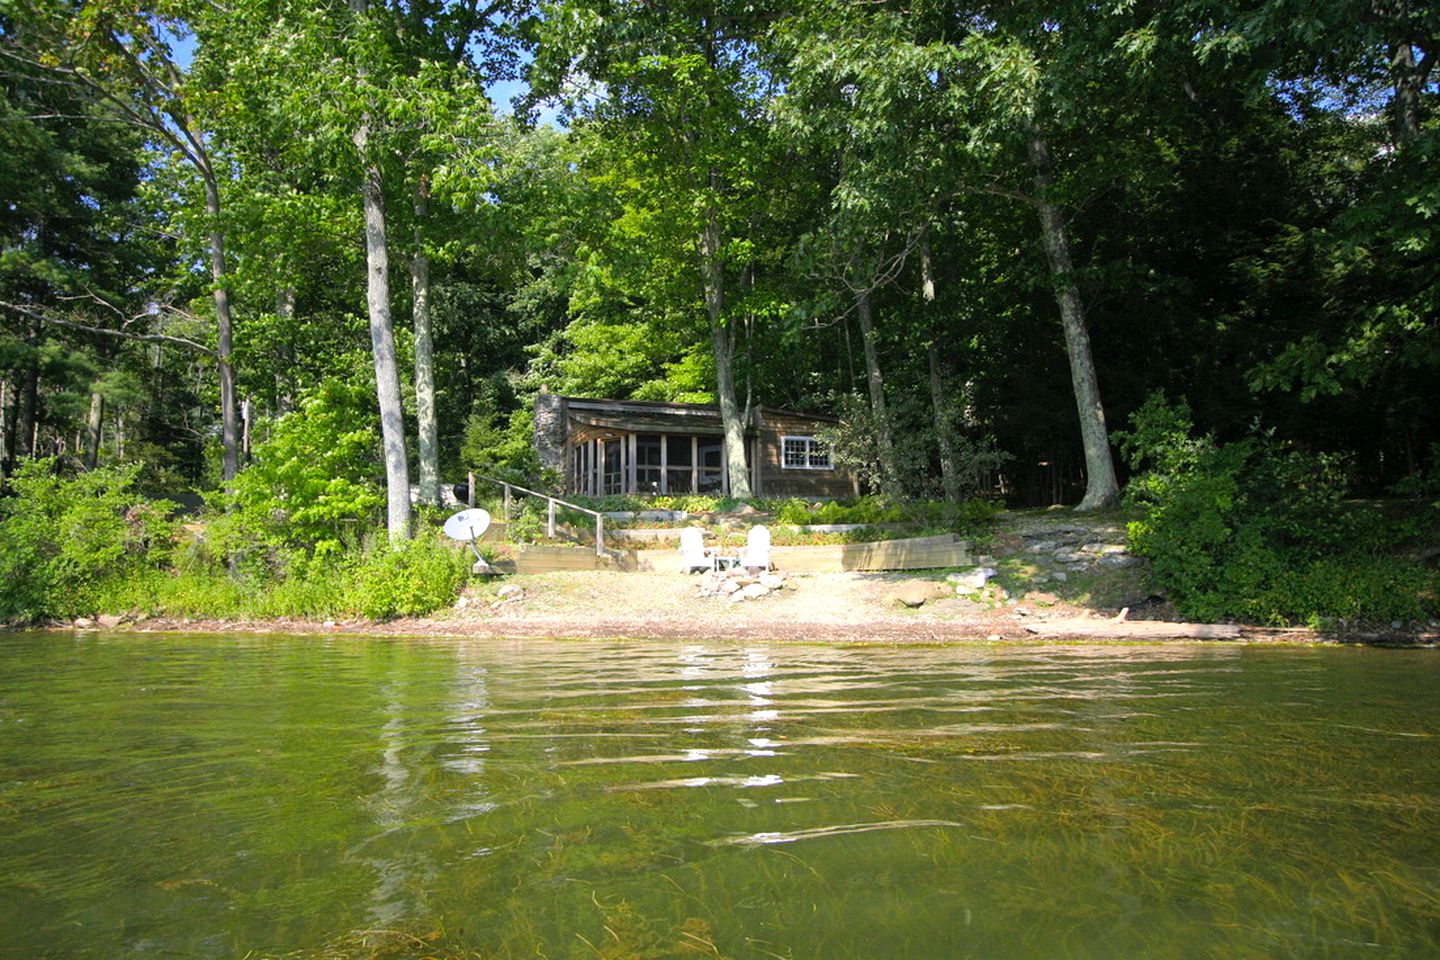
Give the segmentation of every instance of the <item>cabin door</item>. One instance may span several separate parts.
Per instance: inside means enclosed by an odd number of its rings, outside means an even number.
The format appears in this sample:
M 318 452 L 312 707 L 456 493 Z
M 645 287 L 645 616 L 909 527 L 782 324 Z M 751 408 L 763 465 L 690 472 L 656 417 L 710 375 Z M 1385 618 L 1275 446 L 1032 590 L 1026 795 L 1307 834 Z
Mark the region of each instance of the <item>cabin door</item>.
M 621 494 L 625 493 L 624 483 L 625 475 L 625 467 L 623 453 L 624 443 L 618 439 L 604 441 L 603 460 L 603 480 L 602 495 Z

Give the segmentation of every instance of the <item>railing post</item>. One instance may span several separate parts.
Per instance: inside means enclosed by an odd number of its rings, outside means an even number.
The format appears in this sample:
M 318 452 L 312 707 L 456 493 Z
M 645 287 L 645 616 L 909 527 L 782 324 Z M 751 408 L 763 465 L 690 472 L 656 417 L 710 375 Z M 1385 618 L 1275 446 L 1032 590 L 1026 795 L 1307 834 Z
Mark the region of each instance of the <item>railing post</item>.
M 507 483 L 502 483 L 503 495 L 503 508 L 504 516 L 507 522 L 509 521 L 511 512 L 511 486 Z
M 596 526 L 596 548 L 597 556 L 604 556 L 603 523 L 603 515 L 597 513 L 595 522 Z
M 548 504 L 548 537 L 553 540 L 556 535 L 555 531 L 556 523 L 556 502 L 554 498 L 547 498 Z
M 469 472 L 467 482 L 467 507 L 474 508 L 476 501 L 476 492 L 475 490 L 476 476 L 473 472 Z

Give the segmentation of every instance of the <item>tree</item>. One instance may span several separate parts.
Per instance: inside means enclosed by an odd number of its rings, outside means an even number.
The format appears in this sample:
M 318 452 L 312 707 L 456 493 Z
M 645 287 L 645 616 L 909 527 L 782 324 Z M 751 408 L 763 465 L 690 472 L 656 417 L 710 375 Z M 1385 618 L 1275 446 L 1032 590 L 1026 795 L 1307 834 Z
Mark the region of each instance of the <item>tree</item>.
M 576 0 L 554 10 L 542 28 L 542 42 L 532 76 L 540 91 L 554 94 L 581 86 L 587 93 L 576 104 L 604 136 L 624 145 L 627 180 L 616 179 L 632 203 L 657 212 L 652 221 L 664 231 L 651 239 L 656 245 L 684 243 L 691 253 L 693 300 L 704 312 L 714 364 L 715 392 L 723 423 L 726 467 L 732 495 L 750 495 L 744 439 L 745 408 L 741 406 L 735 373 L 746 309 L 736 291 L 753 260 L 749 229 L 762 219 L 767 190 L 761 171 L 768 169 L 765 112 L 775 93 L 773 82 L 755 58 L 755 43 L 768 14 L 753 4 L 714 0 L 635 8 L 624 19 L 610 17 L 604 3 Z M 594 95 L 593 83 L 604 84 L 604 98 Z
M 90 2 L 77 6 L 62 1 L 57 3 L 27 2 L 21 7 L 26 25 L 19 38 L 24 45 L 7 48 L 6 55 L 13 61 L 46 68 L 52 76 L 85 89 L 105 104 L 114 117 L 143 131 L 149 141 L 188 163 L 202 184 L 207 225 L 208 262 L 216 324 L 215 361 L 219 372 L 224 481 L 230 482 L 238 467 L 238 424 L 232 364 L 233 331 L 221 203 L 222 172 L 215 159 L 209 131 L 199 122 L 171 46 L 172 40 L 204 30 L 206 4 L 187 5 L 184 0 L 142 8 L 104 2 Z

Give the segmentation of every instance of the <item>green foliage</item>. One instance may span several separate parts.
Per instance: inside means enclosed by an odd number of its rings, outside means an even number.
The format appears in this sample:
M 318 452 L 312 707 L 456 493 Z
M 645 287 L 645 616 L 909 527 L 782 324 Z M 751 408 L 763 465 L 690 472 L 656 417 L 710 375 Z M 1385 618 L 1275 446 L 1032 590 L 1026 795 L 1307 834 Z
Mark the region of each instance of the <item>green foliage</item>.
M 469 555 L 435 535 L 418 537 L 394 546 L 379 546 L 368 551 L 351 574 L 351 582 L 345 598 L 346 606 L 362 616 L 376 620 L 423 615 L 454 602 L 468 575 Z
M 166 557 L 175 526 L 166 517 L 173 505 L 163 501 L 145 502 L 134 489 L 139 465 L 109 467 L 68 477 L 58 474 L 55 459 L 25 462 L 12 478 L 13 495 L 0 503 L 0 583 L 0 621 L 33 621 L 95 612 L 95 598 L 108 583 L 152 569 Z
M 497 413 L 472 413 L 466 422 L 460 452 L 460 464 L 467 470 L 482 475 L 529 485 L 542 471 L 534 444 L 534 413 L 532 405 L 518 407 L 503 425 Z
M 303 547 L 320 554 L 355 545 L 357 534 L 377 520 L 386 500 L 378 478 L 383 475 L 373 394 L 367 387 L 328 380 L 302 399 L 297 409 L 274 423 L 269 438 L 256 446 L 254 462 L 236 476 L 226 515 L 214 519 L 211 534 L 219 550 Z
M 1266 623 L 1302 622 L 1323 618 L 1382 620 L 1430 616 L 1440 609 L 1437 574 L 1403 558 L 1401 552 L 1423 528 L 1413 521 L 1389 519 L 1370 505 L 1346 502 L 1347 474 L 1342 458 L 1297 450 L 1262 432 L 1229 444 L 1193 435 L 1187 408 L 1152 396 L 1132 420 L 1133 429 L 1117 438 L 1134 465 L 1150 468 L 1131 482 L 1131 501 L 1146 508 L 1145 517 L 1128 525 L 1131 550 L 1151 559 L 1157 579 L 1183 616 L 1198 620 L 1238 619 Z
M 107 581 L 94 593 L 96 609 L 117 612 L 130 611 L 173 617 L 264 619 L 282 617 L 305 618 L 362 617 L 377 620 L 423 615 L 452 604 L 467 581 L 470 553 L 431 531 L 392 547 L 382 529 L 371 530 L 368 548 L 314 555 L 302 549 L 271 556 L 262 569 L 243 567 L 236 573 L 208 556 L 181 553 L 173 570 L 139 569 Z

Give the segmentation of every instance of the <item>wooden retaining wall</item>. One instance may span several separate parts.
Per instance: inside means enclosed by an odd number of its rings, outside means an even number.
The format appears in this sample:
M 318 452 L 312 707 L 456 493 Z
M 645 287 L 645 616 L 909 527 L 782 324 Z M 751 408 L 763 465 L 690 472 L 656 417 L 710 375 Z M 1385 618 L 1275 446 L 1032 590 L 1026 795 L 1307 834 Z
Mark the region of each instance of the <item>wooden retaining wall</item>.
M 911 570 L 974 565 L 969 543 L 951 535 L 839 545 L 779 546 L 772 548 L 772 560 L 776 568 L 787 573 L 816 573 L 860 571 Z M 522 546 L 514 549 L 513 572 L 534 573 L 573 570 L 613 570 L 631 572 L 680 572 L 681 555 L 678 550 L 618 550 L 605 557 L 597 556 L 592 547 Z M 500 567 L 509 573 L 510 563 Z

